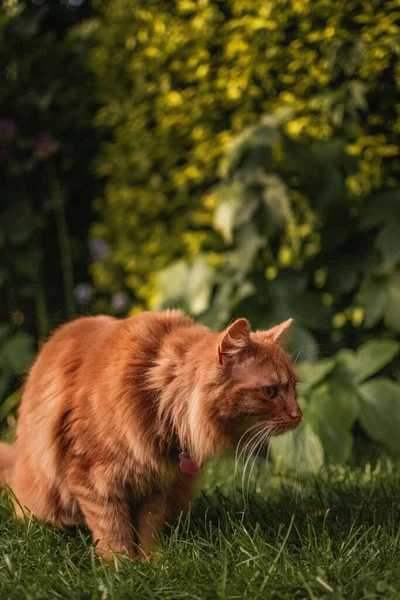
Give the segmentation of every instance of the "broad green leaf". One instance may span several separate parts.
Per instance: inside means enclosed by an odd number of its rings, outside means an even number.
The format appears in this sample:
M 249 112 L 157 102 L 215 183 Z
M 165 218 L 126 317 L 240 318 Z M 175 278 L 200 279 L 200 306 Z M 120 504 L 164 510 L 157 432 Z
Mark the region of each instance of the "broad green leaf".
M 394 329 L 395 331 L 400 332 L 400 274 L 398 273 L 393 275 L 389 283 L 387 300 L 386 313 L 384 319 L 385 324 L 390 328 Z
M 392 270 L 400 259 L 400 220 L 392 220 L 381 231 L 378 235 L 376 241 L 376 246 L 382 251 L 385 266 Z
M 353 444 L 352 427 L 359 414 L 359 404 L 355 390 L 343 384 L 339 377 L 334 377 L 329 382 L 322 385 L 312 392 L 305 407 L 305 418 L 321 441 L 328 458 L 341 462 L 346 462 L 350 456 Z
M 250 223 L 241 228 L 237 235 L 236 244 L 237 246 L 235 250 L 229 254 L 230 258 L 230 268 L 235 271 L 235 277 L 241 276 L 240 277 L 246 276 L 253 264 L 257 252 L 263 244 L 263 241 L 258 234 L 254 224 Z
M 324 359 L 317 362 L 305 362 L 297 365 L 296 370 L 301 380 L 298 386 L 298 391 L 301 396 L 307 396 L 310 389 L 320 383 L 335 367 L 335 363 L 333 359 Z
M 187 283 L 187 293 L 189 310 L 193 315 L 197 315 L 203 312 L 208 308 L 214 272 L 212 268 L 204 257 L 199 256 L 192 265 L 189 272 L 189 277 Z
M 223 240 L 228 244 L 232 243 L 233 232 L 235 213 L 237 209 L 237 203 L 233 202 L 232 198 L 226 198 L 219 202 L 215 213 L 214 220 L 214 228 L 221 233 Z
M 163 306 L 179 305 L 190 311 L 192 314 L 197 315 L 205 311 L 208 307 L 214 273 L 213 268 L 207 263 L 207 259 L 205 255 L 199 255 L 197 259 L 190 265 L 181 260 L 174 263 L 160 272 L 157 277 L 157 285 L 163 300 Z M 158 304 L 154 303 L 153 308 L 159 308 Z
M 392 276 L 378 277 L 368 279 L 364 281 L 356 298 L 357 303 L 365 312 L 365 318 L 364 323 L 367 328 L 374 326 L 382 317 L 386 326 L 391 329 L 400 332 L 400 274 L 394 273 Z
M 381 442 L 394 452 L 400 453 L 400 384 L 385 378 L 377 378 L 362 384 L 359 388 L 360 410 L 359 420 L 362 426 L 368 435 L 373 439 Z
M 282 226 L 289 220 L 292 215 L 288 191 L 287 187 L 282 180 L 282 179 L 275 174 L 265 174 L 263 183 L 264 185 L 263 200 L 274 220 L 281 226 Z
M 157 286 L 160 291 L 163 301 L 163 306 L 180 301 L 184 297 L 187 283 L 189 276 L 189 268 L 185 261 L 181 260 L 182 261 L 177 261 L 164 269 L 157 275 Z M 152 308 L 160 308 L 157 306 L 152 306 Z
M 34 340 L 30 335 L 24 332 L 18 332 L 7 340 L 1 348 L 0 357 L 0 364 L 8 371 L 12 373 L 21 374 L 27 370 L 34 358 Z
M 380 370 L 394 358 L 399 351 L 400 347 L 400 344 L 392 340 L 370 340 L 361 346 L 356 353 L 355 359 L 352 365 L 352 369 L 355 371 L 357 383 L 361 382 Z
M 369 328 L 376 324 L 384 315 L 387 303 L 387 295 L 388 277 L 376 277 L 374 278 L 369 278 L 364 280 L 356 297 L 356 302 L 364 311 L 365 315 L 364 324 L 366 328 Z
M 272 457 L 275 462 L 287 469 L 292 469 L 302 473 L 314 473 L 318 472 L 324 462 L 324 452 L 321 442 L 310 426 L 303 422 L 296 430 L 277 437 L 272 438 L 270 444 Z
M 12 380 L 12 374 L 2 372 L 0 378 L 0 400 L 5 397 L 10 387 Z
M 20 403 L 21 397 L 21 390 L 18 390 L 8 397 L 0 406 L 0 423 L 4 421 L 14 408 Z

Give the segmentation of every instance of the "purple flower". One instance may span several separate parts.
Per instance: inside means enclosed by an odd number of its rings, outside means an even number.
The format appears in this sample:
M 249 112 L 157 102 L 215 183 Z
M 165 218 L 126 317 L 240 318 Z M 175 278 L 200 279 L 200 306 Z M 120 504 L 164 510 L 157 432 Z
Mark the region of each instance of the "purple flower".
M 80 306 L 86 306 L 92 300 L 94 293 L 93 287 L 87 283 L 79 283 L 75 288 L 74 293 L 77 301 Z
M 109 247 L 107 243 L 103 239 L 99 238 L 93 238 L 89 243 L 90 251 L 94 260 L 101 260 L 107 258 L 109 251 Z
M 17 130 L 16 125 L 14 120 L 6 118 L 2 119 L 0 119 L 0 140 L 4 141 L 12 139 L 16 134 Z
M 113 294 L 111 301 L 112 306 L 116 312 L 121 312 L 125 310 L 128 306 L 129 304 L 129 297 L 127 293 L 125 292 L 118 292 Z
M 59 142 L 52 137 L 48 132 L 41 132 L 35 139 L 33 143 L 34 145 L 34 156 L 39 160 L 44 160 L 52 156 L 59 150 L 60 146 Z

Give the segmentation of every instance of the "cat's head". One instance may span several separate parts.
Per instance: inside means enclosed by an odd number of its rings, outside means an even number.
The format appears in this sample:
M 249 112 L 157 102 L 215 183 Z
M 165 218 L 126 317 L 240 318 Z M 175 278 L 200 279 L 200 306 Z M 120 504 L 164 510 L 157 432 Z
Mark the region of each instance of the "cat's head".
M 296 385 L 297 380 L 292 359 L 285 351 L 283 343 L 286 332 L 292 323 L 290 319 L 268 330 L 251 332 L 249 321 L 243 318 L 237 320 L 221 333 L 215 353 L 215 359 L 219 364 L 219 394 L 214 400 L 213 411 L 221 421 L 226 423 L 232 432 L 260 424 L 271 435 L 278 435 L 299 425 L 302 418 L 302 412 L 297 402 Z

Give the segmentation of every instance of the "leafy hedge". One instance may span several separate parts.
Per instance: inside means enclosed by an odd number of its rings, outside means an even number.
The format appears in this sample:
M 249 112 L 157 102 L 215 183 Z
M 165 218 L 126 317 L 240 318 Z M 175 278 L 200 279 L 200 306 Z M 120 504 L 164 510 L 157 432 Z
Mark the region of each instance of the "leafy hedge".
M 400 246 L 396 232 L 400 230 L 400 193 L 398 189 L 377 192 L 356 202 L 346 186 L 346 179 L 356 171 L 357 164 L 340 138 L 305 143 L 293 140 L 283 133 L 288 116 L 279 112 L 263 118 L 258 125 L 248 128 L 229 148 L 224 161 L 224 172 L 220 183 L 212 189 L 209 198 L 214 205 L 214 227 L 223 237 L 225 246 L 216 263 L 214 253 L 200 252 L 194 262 L 181 260 L 168 266 L 157 278 L 161 307 L 178 304 L 210 325 L 220 327 L 232 316 L 247 316 L 255 328 L 265 328 L 291 315 L 296 323 L 294 346 L 299 349 L 301 359 L 317 357 L 319 344 L 323 353 L 344 346 L 356 346 L 373 335 L 398 336 L 400 332 L 398 301 L 400 293 Z
M 239 0 L 196 2 L 189 0 L 165 1 L 115 0 L 111 2 L 96 2 L 101 15 L 96 44 L 90 61 L 96 75 L 101 106 L 96 117 L 98 124 L 112 131 L 110 142 L 104 145 L 98 171 L 108 181 L 103 198 L 98 202 L 99 218 L 92 235 L 106 239 L 113 250 L 106 260 L 96 261 L 92 271 L 100 289 L 116 291 L 125 286 L 146 303 L 157 301 L 152 275 L 177 257 L 195 258 L 201 248 L 215 250 L 214 263 L 219 261 L 220 240 L 211 227 L 213 201 L 206 195 L 217 179 L 218 165 L 230 140 L 258 119 L 259 115 L 287 105 L 294 112 L 285 125 L 286 136 L 296 141 L 340 139 L 359 164 L 344 178 L 332 169 L 324 197 L 329 201 L 329 188 L 336 197 L 348 190 L 353 213 L 357 212 L 363 196 L 397 185 L 400 165 L 398 139 L 400 129 L 397 67 L 399 30 L 397 2 L 380 0 L 370 6 L 354 0 L 338 4 L 325 0 L 288 0 L 272 4 L 261 0 Z M 321 216 L 308 214 L 307 198 L 296 198 L 303 207 L 303 218 L 287 225 L 281 249 L 281 262 L 292 262 L 293 247 L 308 239 L 303 251 L 313 253 L 324 240 L 312 233 Z M 381 247 L 393 246 L 394 224 L 380 238 Z M 296 188 L 295 174 L 287 184 Z M 319 182 L 312 181 L 314 194 Z M 333 158 L 328 152 L 325 163 Z
M 336 461 L 348 461 L 353 448 L 355 424 L 360 424 L 365 435 L 399 455 L 400 398 L 399 365 L 399 305 L 400 283 L 398 238 L 391 238 L 391 226 L 400 231 L 400 194 L 398 190 L 375 193 L 358 204 L 356 212 L 344 180 L 357 166 L 340 139 L 307 143 L 295 142 L 282 133 L 288 115 L 278 113 L 264 117 L 258 125 L 249 128 L 229 147 L 224 163 L 224 177 L 211 193 L 215 206 L 214 225 L 227 243 L 216 266 L 208 252 L 200 253 L 194 262 L 180 260 L 170 265 L 157 276 L 162 306 L 179 305 L 210 325 L 221 326 L 231 316 L 247 316 L 255 328 L 265 328 L 290 316 L 296 318 L 292 341 L 295 360 L 315 359 L 345 345 L 356 347 L 357 351 L 347 348 L 340 349 L 332 358 L 298 364 L 298 369 L 303 382 L 299 387 L 300 399 L 305 415 L 305 424 L 295 436 L 272 441 L 272 450 L 275 457 L 290 465 L 296 460 L 302 470 L 317 470 L 326 456 Z M 287 231 L 304 230 L 304 236 L 288 236 Z
M 92 235 L 105 239 L 112 251 L 92 266 L 96 283 L 101 289 L 113 291 L 126 287 L 138 301 L 153 308 L 179 305 L 202 321 L 219 328 L 235 316 L 247 316 L 255 328 L 268 326 L 292 315 L 296 321 L 293 345 L 296 359 L 313 361 L 324 353 L 334 357 L 298 366 L 305 376 L 301 399 L 308 421 L 297 441 L 317 468 L 325 454 L 336 460 L 347 460 L 352 448 L 355 423 L 359 423 L 366 434 L 397 453 L 400 401 L 398 352 L 400 289 L 400 230 L 399 153 L 400 112 L 398 102 L 399 15 L 397 2 L 378 0 L 371 5 L 357 1 L 336 4 L 326 0 L 288 0 L 273 4 L 258 0 L 146 2 L 116 0 L 112 3 L 97 2 L 101 15 L 96 46 L 90 58 L 97 77 L 100 102 L 97 123 L 113 131 L 99 161 L 99 173 L 107 179 L 105 194 L 98 204 L 99 218 Z M 274 451 L 277 456 L 285 443 L 286 457 L 300 452 L 288 438 L 274 441 Z

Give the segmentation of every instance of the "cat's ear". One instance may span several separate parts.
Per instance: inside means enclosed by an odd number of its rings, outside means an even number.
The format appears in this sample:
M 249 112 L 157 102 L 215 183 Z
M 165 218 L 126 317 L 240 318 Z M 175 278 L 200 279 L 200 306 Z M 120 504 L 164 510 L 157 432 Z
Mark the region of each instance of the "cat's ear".
M 291 318 L 265 331 L 256 332 L 260 337 L 266 341 L 272 342 L 276 343 L 282 341 L 282 339 L 293 322 L 293 318 Z
M 250 340 L 250 325 L 247 319 L 242 318 L 238 319 L 232 324 L 222 333 L 222 337 L 218 346 L 218 355 L 219 363 L 222 365 L 226 359 L 238 353 L 247 346 Z

